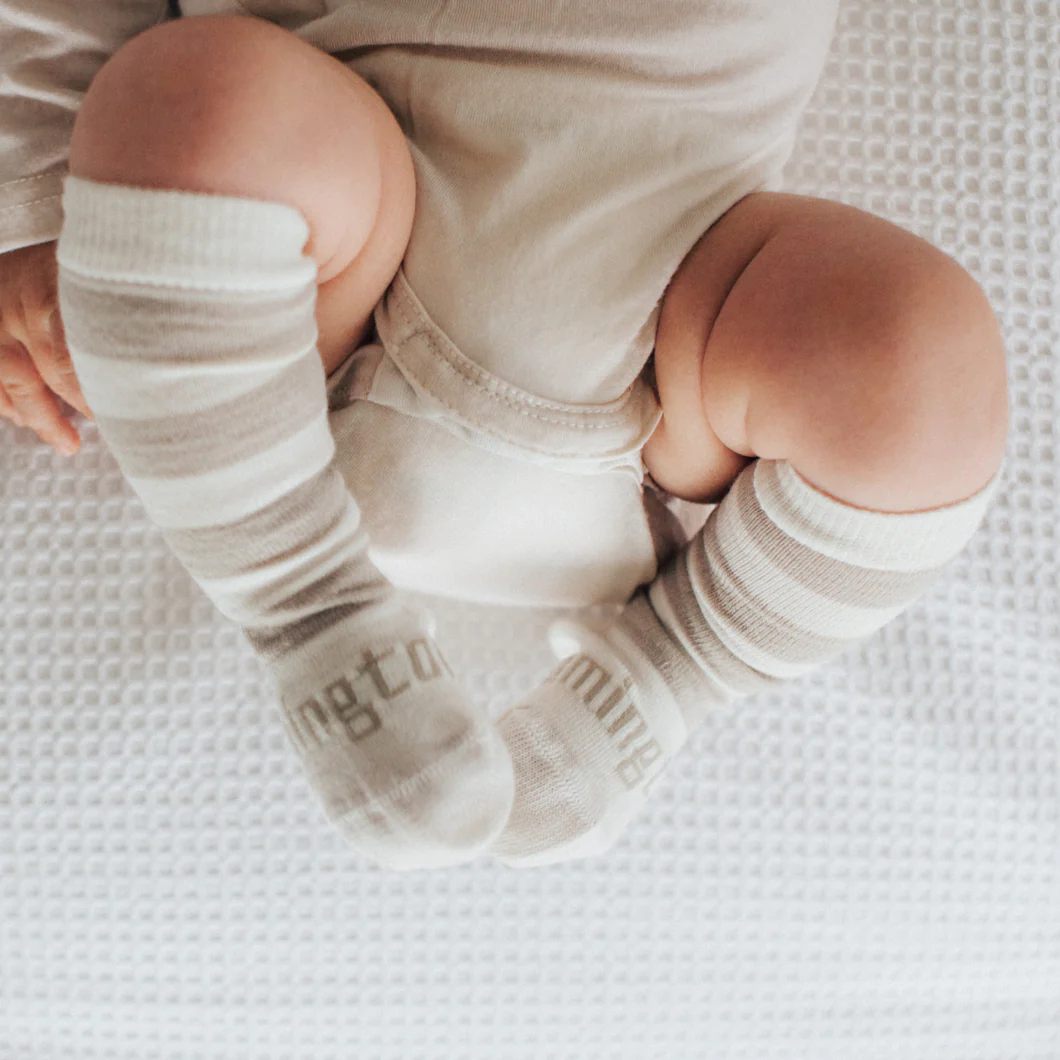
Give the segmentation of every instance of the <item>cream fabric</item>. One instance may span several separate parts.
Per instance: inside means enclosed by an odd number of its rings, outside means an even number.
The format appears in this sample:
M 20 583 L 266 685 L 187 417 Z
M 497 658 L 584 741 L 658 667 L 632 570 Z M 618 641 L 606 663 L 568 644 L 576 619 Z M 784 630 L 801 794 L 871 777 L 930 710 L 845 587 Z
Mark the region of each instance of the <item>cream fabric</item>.
M 690 546 L 668 562 L 649 588 L 640 590 L 612 624 L 598 628 L 577 618 L 557 622 L 550 634 L 555 653 L 566 660 L 499 722 L 515 766 L 515 799 L 511 816 L 493 851 L 512 867 L 540 866 L 603 854 L 618 841 L 689 736 L 730 702 L 768 691 L 841 655 L 898 616 L 926 593 L 970 542 L 1000 487 L 1001 472 L 971 498 L 936 510 L 902 514 L 867 511 L 846 505 L 813 488 L 787 461 L 755 460 L 743 470 Z
M 1026 0 L 845 0 L 832 53 L 786 172 L 789 190 L 850 202 L 932 239 L 974 273 L 999 315 L 1010 357 L 1012 420 L 1008 473 L 980 534 L 921 601 L 840 661 L 711 714 L 608 857 L 532 871 L 507 870 L 491 861 L 427 877 L 378 871 L 356 856 L 322 820 L 289 752 L 264 667 L 232 624 L 216 612 L 152 528 L 92 421 L 74 420 L 85 442 L 75 459 L 61 457 L 28 430 L 0 422 L 0 1054 L 7 1060 L 247 1060 L 585 1060 L 704 1060 L 1055 1060 L 1060 1053 L 1060 764 L 1056 713 L 1060 666 L 1057 239 L 1060 235 L 1060 80 L 1057 3 Z M 500 713 L 552 668 L 545 632 L 555 613 L 435 600 L 439 640 L 476 699 Z M 71 11 L 91 13 L 101 3 L 70 0 Z
M 418 176 L 417 218 L 401 272 L 377 312 L 379 348 L 355 353 L 359 386 L 349 407 L 331 395 L 339 465 L 362 509 L 379 568 L 397 585 L 481 602 L 571 606 L 622 601 L 656 573 L 657 562 L 682 540 L 654 495 L 645 509 L 640 450 L 659 420 L 659 407 L 641 373 L 653 347 L 659 303 L 670 277 L 699 236 L 730 206 L 755 188 L 778 187 L 799 120 L 823 64 L 836 16 L 836 0 L 677 0 L 607 6 L 591 0 L 497 3 L 485 0 L 435 5 L 416 0 L 324 4 L 322 0 L 190 0 L 183 14 L 249 13 L 275 22 L 351 66 L 379 91 L 405 129 Z M 9 77 L 0 97 L 0 251 L 57 236 L 63 155 L 79 97 L 109 53 L 163 16 L 160 3 L 73 5 L 57 0 L 0 0 Z

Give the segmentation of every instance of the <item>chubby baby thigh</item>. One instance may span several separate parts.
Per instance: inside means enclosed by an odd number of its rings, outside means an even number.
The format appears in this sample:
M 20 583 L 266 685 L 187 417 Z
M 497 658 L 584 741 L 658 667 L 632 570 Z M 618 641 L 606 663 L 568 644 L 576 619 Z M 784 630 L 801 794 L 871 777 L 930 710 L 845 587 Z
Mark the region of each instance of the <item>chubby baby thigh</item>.
M 850 505 L 884 511 L 911 511 L 948 504 L 972 495 L 994 475 L 1003 457 L 1009 423 L 1005 352 L 998 324 L 982 290 L 958 263 L 930 243 L 881 218 L 849 206 L 805 196 L 768 192 L 746 196 L 705 233 L 682 263 L 665 295 L 656 339 L 656 377 L 663 413 L 663 433 L 645 448 L 645 464 L 659 484 L 675 493 L 723 471 L 734 479 L 740 469 L 734 458 L 787 460 L 817 488 Z

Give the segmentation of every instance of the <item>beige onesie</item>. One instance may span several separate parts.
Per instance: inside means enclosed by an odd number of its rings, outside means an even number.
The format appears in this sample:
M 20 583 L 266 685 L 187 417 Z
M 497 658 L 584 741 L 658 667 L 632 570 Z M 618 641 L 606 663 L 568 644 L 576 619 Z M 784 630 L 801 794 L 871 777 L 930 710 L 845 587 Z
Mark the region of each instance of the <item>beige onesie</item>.
M 636 0 L 618 5 L 591 0 L 240 0 L 182 0 L 184 16 L 240 12 L 274 21 L 347 64 L 380 92 L 404 129 L 417 168 L 416 220 L 402 267 L 377 309 L 373 335 L 327 381 L 338 466 L 362 510 L 377 567 L 398 586 L 484 602 L 574 606 L 626 600 L 689 535 L 646 479 L 639 452 L 661 417 L 645 374 L 665 286 L 692 245 L 728 208 L 752 190 L 777 189 L 803 111 L 820 74 L 834 28 L 837 0 Z M 0 251 L 58 236 L 59 200 L 47 194 L 64 171 L 54 144 L 31 132 L 33 84 L 17 86 L 24 111 L 0 117 L 0 145 L 10 145 L 0 186 Z M 58 11 L 115 51 L 113 5 L 32 0 L 33 11 Z M 140 2 L 141 25 L 122 28 L 126 38 L 161 20 L 158 2 Z M 25 177 L 53 158 L 28 199 Z M 69 111 L 52 118 L 56 143 Z M 40 61 L 58 71 L 55 48 Z

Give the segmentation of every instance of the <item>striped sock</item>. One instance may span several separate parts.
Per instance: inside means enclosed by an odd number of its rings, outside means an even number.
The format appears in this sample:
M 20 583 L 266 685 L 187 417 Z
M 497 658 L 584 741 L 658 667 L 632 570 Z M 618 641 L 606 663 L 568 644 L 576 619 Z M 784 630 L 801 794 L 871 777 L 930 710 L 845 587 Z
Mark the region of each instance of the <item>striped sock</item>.
M 649 788 L 712 707 L 775 686 L 818 667 L 894 619 L 929 588 L 975 533 L 997 488 L 1001 471 L 975 496 L 945 508 L 913 513 L 878 513 L 850 507 L 816 490 L 785 461 L 757 460 L 743 470 L 697 536 L 665 566 L 651 585 L 638 591 L 612 625 L 600 631 L 579 620 L 562 620 L 552 626 L 553 649 L 567 659 L 521 704 L 500 719 L 500 726 L 516 766 L 516 793 L 512 816 L 492 852 L 507 865 L 531 866 L 596 855 L 610 848 L 645 800 Z
M 335 448 L 328 421 L 324 371 L 316 345 L 316 264 L 302 252 L 310 231 L 300 212 L 282 203 L 99 183 L 70 176 L 64 190 L 65 223 L 58 246 L 60 304 L 72 361 L 107 445 L 172 551 L 220 611 L 239 625 L 276 679 L 287 735 L 326 813 L 356 850 L 390 868 L 419 868 L 467 861 L 487 846 L 506 820 L 512 792 L 511 761 L 486 712 L 472 709 L 431 635 L 431 615 L 408 604 L 370 562 L 359 510 L 333 463 Z

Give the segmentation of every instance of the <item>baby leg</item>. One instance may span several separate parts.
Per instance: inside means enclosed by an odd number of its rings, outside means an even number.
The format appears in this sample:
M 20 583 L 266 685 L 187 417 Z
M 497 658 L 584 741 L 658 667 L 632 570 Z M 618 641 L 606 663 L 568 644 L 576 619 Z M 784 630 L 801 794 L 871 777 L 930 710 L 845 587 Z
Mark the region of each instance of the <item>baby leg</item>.
M 200 17 L 164 24 L 132 40 L 100 70 L 77 117 L 64 196 L 65 223 L 58 247 L 60 300 L 72 360 L 107 445 L 176 556 L 221 611 L 238 622 L 278 683 L 286 732 L 327 812 L 357 850 L 395 869 L 448 864 L 472 858 L 502 827 L 511 802 L 511 762 L 486 714 L 472 709 L 431 637 L 429 615 L 405 601 L 370 562 L 360 513 L 333 463 L 334 445 L 327 418 L 325 372 L 359 338 L 375 304 L 400 263 L 411 227 L 414 177 L 400 128 L 366 83 L 280 27 L 253 18 Z
M 657 333 L 655 374 L 665 417 L 644 451 L 644 461 L 659 485 L 690 500 L 718 500 L 694 489 L 696 478 L 713 479 L 720 464 L 727 473 L 726 488 L 749 458 L 786 459 L 823 491 L 856 506 L 884 511 L 923 510 L 969 496 L 996 471 L 1004 451 L 1008 422 L 1005 354 L 998 324 L 982 291 L 957 263 L 929 243 L 880 218 L 842 204 L 790 194 L 763 193 L 746 196 L 709 229 L 685 259 L 666 291 Z
M 893 619 L 927 591 L 974 534 L 998 485 L 1008 426 L 1004 354 L 995 318 L 971 278 L 931 246 L 860 211 L 795 196 L 754 196 L 708 232 L 667 293 L 657 339 L 656 374 L 666 419 L 668 393 L 694 393 L 701 400 L 670 406 L 670 437 L 651 473 L 665 485 L 668 471 L 687 482 L 710 482 L 712 469 L 682 467 L 681 451 L 698 458 L 694 441 L 706 431 L 732 452 L 750 458 L 701 531 L 604 631 L 571 620 L 555 631 L 554 646 L 569 658 L 528 699 L 500 721 L 517 767 L 513 816 L 493 851 L 512 865 L 544 864 L 607 850 L 642 803 L 648 788 L 710 708 L 798 676 L 834 658 Z

